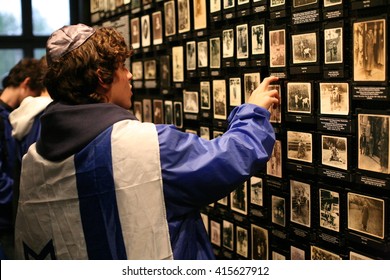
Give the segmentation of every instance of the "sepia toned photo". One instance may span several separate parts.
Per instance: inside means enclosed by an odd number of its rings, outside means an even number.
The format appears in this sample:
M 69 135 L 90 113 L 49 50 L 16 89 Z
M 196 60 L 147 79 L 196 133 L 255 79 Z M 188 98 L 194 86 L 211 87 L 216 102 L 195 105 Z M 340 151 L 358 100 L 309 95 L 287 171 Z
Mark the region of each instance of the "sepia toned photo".
M 207 28 L 207 14 L 206 9 L 207 11 L 206 5 L 207 1 L 205 0 L 195 0 L 193 1 L 194 21 L 194 30 L 199 30 Z
M 345 170 L 348 170 L 348 156 L 347 137 L 340 137 L 324 135 L 321 135 L 322 160 L 322 164 L 328 166 Z
M 171 59 L 169 55 L 164 55 L 160 56 L 160 77 L 160 84 L 162 88 L 166 88 L 170 87 L 171 83 L 170 68 L 171 70 L 171 62 L 170 64 Z
M 134 101 L 134 104 L 133 109 L 134 115 L 138 120 L 142 122 L 143 121 L 142 116 L 142 102 L 140 101 Z
M 260 82 L 260 72 L 257 72 L 253 73 L 244 73 L 244 86 L 245 102 L 247 102 L 250 96 L 255 89 L 259 86 Z
M 171 0 L 171 1 L 164 2 L 164 7 L 165 27 L 165 36 L 171 36 L 176 34 L 176 16 L 175 5 L 175 1 Z
M 238 59 L 242 59 L 250 57 L 249 56 L 249 51 L 248 32 L 248 24 L 243 24 L 236 26 L 237 41 L 236 45 L 237 51 L 237 55 L 236 55 Z
M 312 134 L 310 133 L 301 132 L 293 131 L 287 131 L 287 135 L 288 159 L 291 159 L 305 162 L 312 163 Z
M 162 44 L 163 40 L 163 32 L 162 19 L 162 15 L 161 11 L 157 11 L 152 14 L 153 32 L 153 45 L 157 45 Z
M 214 38 L 210 38 L 210 68 L 213 69 L 219 69 L 221 66 L 221 47 L 220 38 L 218 37 Z
M 196 56 L 196 42 L 194 41 L 190 41 L 186 43 L 186 65 L 187 70 L 196 70 L 196 63 L 197 65 Z
M 94 0 L 90 1 L 90 12 L 91 14 L 99 12 L 103 7 L 100 6 L 100 0 Z
M 141 0 L 132 0 L 131 3 L 131 9 L 134 10 L 139 9 L 141 6 Z
M 210 90 L 210 82 L 208 81 L 201 81 L 200 84 L 200 90 L 201 98 L 200 96 L 201 109 L 205 110 L 209 110 L 211 108 L 210 103 L 210 95 L 211 97 Z
M 157 70 L 156 65 L 156 60 L 154 59 L 150 59 L 152 60 L 146 60 L 144 61 L 144 65 L 145 73 L 144 71 L 145 79 L 146 80 L 156 80 L 156 72 Z
M 151 38 L 150 23 L 150 19 L 149 15 L 145 15 L 141 17 L 141 33 L 142 31 L 141 43 L 142 47 L 147 47 L 151 45 Z
M 285 4 L 285 0 L 270 0 L 270 7 L 274 7 L 281 6 Z
M 258 206 L 263 206 L 263 179 L 261 178 L 252 176 L 250 179 L 250 203 Z
M 223 220 L 223 229 L 222 233 L 223 239 L 223 247 L 228 249 L 232 251 L 234 250 L 234 227 L 233 223 L 229 222 L 230 221 Z
M 293 7 L 295 8 L 309 5 L 314 4 L 318 2 L 318 0 L 293 0 Z
M 311 225 L 311 188 L 310 184 L 309 184 L 295 180 L 290 180 L 290 221 L 308 227 L 312 226 Z
M 285 227 L 286 223 L 286 218 L 285 216 L 286 212 L 285 203 L 285 199 L 281 197 L 272 195 L 271 199 L 272 215 L 272 223 L 278 224 L 279 225 Z
M 382 82 L 387 80 L 386 75 L 387 40 L 386 35 L 387 30 L 386 29 L 387 24 L 385 19 L 377 19 L 379 20 L 362 21 L 353 23 L 353 77 L 354 81 L 377 81 Z
M 201 41 L 199 42 L 198 43 L 198 67 L 200 68 L 204 68 L 208 67 L 208 41 Z
M 324 4 L 323 2 L 324 7 L 328 7 L 337 5 L 342 4 L 343 1 L 341 0 L 324 0 Z
M 320 222 L 320 226 L 327 229 L 337 232 L 341 231 L 340 230 L 340 196 L 338 192 L 320 188 L 319 191 L 319 200 Z
M 270 62 L 270 67 L 285 67 L 286 65 L 286 55 L 285 34 L 285 29 L 280 29 L 282 30 L 275 30 L 269 31 L 269 44 L 270 50 L 269 48 L 270 56 L 269 54 Z
M 299 248 L 294 246 L 290 246 L 290 259 L 293 260 L 305 260 L 305 251 Z
M 275 142 L 273 150 L 270 158 L 268 162 L 267 163 L 267 175 L 274 176 L 280 178 L 282 178 L 282 145 L 280 140 L 275 140 Z
M 228 197 L 226 196 L 217 201 L 218 204 L 226 206 L 228 205 Z
M 304 34 L 291 35 L 292 43 L 292 50 L 293 64 L 312 63 L 317 62 L 317 33 L 306 33 Z
M 177 0 L 178 4 L 178 32 L 180 33 L 184 33 L 190 31 L 191 26 L 189 25 L 191 24 L 190 19 L 190 13 L 189 0 Z
M 252 41 L 251 39 L 252 45 L 252 50 L 251 54 L 254 55 L 266 54 L 265 53 L 265 25 L 263 24 L 259 24 L 257 25 L 253 25 L 251 28 L 251 35 Z
M 215 120 L 216 119 L 221 119 L 226 120 L 227 116 L 227 106 L 226 101 L 227 103 L 226 92 L 226 84 L 225 80 L 213 80 L 213 88 L 212 86 L 213 94 L 214 115 Z
M 329 251 L 313 245 L 310 246 L 311 256 L 311 260 L 342 260 L 342 258 L 338 255 Z
M 143 122 L 147 122 L 152 123 L 152 104 L 150 99 L 143 99 L 142 104 L 143 102 L 143 118 L 142 116 Z
M 385 204 L 384 200 L 373 197 L 350 192 L 349 191 L 347 195 L 348 219 L 348 229 L 349 229 L 372 236 L 378 238 L 383 239 L 385 230 Z
M 183 117 L 182 102 L 178 101 L 175 101 L 174 104 L 174 123 L 176 127 L 181 128 L 183 127 Z
M 336 27 L 338 28 L 334 28 L 324 29 L 324 38 L 325 64 L 328 64 L 343 63 L 343 28 L 341 27 Z
M 222 30 L 222 41 L 223 47 L 222 51 L 223 55 L 223 58 L 230 58 L 234 57 L 234 30 L 232 29 Z
M 205 126 L 200 126 L 200 137 L 204 139 L 208 140 L 212 139 L 210 137 L 210 128 Z
M 285 256 L 282 254 L 278 252 L 274 251 L 272 251 L 271 256 L 272 256 L 272 260 L 286 260 L 286 256 Z
M 131 41 L 131 45 L 133 49 L 137 49 L 140 48 L 141 37 L 140 32 L 140 18 L 136 17 L 137 18 L 132 18 L 130 23 L 131 27 L 131 38 L 130 36 Z
M 131 70 L 133 77 L 131 78 L 135 81 L 143 80 L 143 62 L 141 61 L 133 61 L 131 65 L 132 71 Z
M 282 99 L 281 86 L 279 85 L 269 85 L 268 88 L 270 90 L 277 90 L 279 94 L 279 103 L 277 104 L 273 104 L 273 106 L 270 106 L 269 110 L 270 114 L 270 122 L 273 123 L 281 123 L 282 121 Z
M 215 245 L 220 247 L 221 245 L 221 225 L 220 223 L 213 220 L 210 220 L 210 239 L 211 243 Z
M 210 234 L 209 231 L 209 222 L 208 215 L 204 213 L 200 213 L 201 217 L 202 220 L 205 227 L 207 233 Z
M 252 249 L 252 259 L 255 260 L 268 260 L 269 243 L 268 234 L 268 230 L 256 225 L 252 224 L 251 225 L 251 233 L 252 241 L 251 239 Z
M 238 106 L 242 104 L 241 85 L 241 78 L 239 77 L 231 77 L 233 78 L 229 78 L 229 105 L 232 106 Z
M 198 92 L 194 91 L 189 91 L 183 90 L 183 96 L 184 112 L 187 113 L 198 113 L 199 111 Z
M 183 64 L 184 66 L 183 53 L 183 46 L 174 46 L 176 47 L 172 47 L 172 69 L 173 77 L 172 75 L 173 81 L 174 82 L 183 82 L 184 80 L 184 69 Z
M 173 124 L 173 102 L 170 100 L 164 100 L 164 123 L 167 124 Z
M 248 245 L 249 247 L 248 240 L 248 230 L 239 226 L 236 226 L 236 253 L 241 256 L 247 258 L 248 256 Z
M 362 114 L 358 114 L 358 136 L 359 134 L 358 143 L 359 148 L 358 157 L 358 168 L 364 170 L 381 173 L 389 174 L 389 123 L 390 115 Z
M 210 9 L 210 13 L 220 12 L 221 10 L 221 1 L 223 0 L 211 0 L 209 1 Z
M 235 6 L 235 0 L 223 0 L 223 9 L 227 10 L 226 9 L 234 8 Z
M 163 102 L 161 99 L 154 99 L 153 102 L 153 120 L 154 124 L 162 124 L 164 123 L 164 119 Z
M 350 102 L 349 85 L 348 83 L 320 83 L 320 113 L 326 115 L 349 115 Z
M 247 186 L 244 184 L 242 184 L 233 191 L 230 194 L 230 207 L 232 210 L 242 214 L 247 215 L 248 211 L 247 191 Z
M 349 258 L 351 260 L 375 260 L 371 258 L 361 254 L 357 253 L 353 251 L 350 251 Z
M 311 94 L 312 88 L 311 83 L 307 82 L 287 82 L 287 96 L 288 100 L 287 107 L 287 111 L 292 113 L 296 113 L 311 114 L 312 112 L 312 103 L 311 99 L 312 93 Z
M 222 131 L 217 130 L 213 130 L 213 139 L 214 139 L 223 135 L 224 132 Z

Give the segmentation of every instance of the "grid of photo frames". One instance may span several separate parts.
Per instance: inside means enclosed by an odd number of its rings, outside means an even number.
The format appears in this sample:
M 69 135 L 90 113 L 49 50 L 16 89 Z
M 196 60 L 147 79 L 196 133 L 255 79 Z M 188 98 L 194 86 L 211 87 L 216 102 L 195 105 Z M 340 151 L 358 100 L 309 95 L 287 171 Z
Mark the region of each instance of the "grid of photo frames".
M 133 112 L 140 121 L 174 125 L 181 130 L 209 140 L 220 136 L 226 131 L 228 117 L 233 108 L 246 102 L 252 92 L 266 76 L 275 75 L 281 79 L 271 86 L 280 92 L 281 104 L 270 109 L 270 120 L 275 130 L 276 144 L 267 165 L 225 198 L 203 207 L 201 215 L 218 259 L 362 260 L 369 259 L 388 259 L 390 255 L 390 223 L 389 214 L 390 192 L 390 106 L 388 49 L 390 0 L 210 0 L 126 0 L 91 0 L 91 21 L 97 26 L 114 26 L 122 32 L 134 52 L 128 64 L 133 76 Z

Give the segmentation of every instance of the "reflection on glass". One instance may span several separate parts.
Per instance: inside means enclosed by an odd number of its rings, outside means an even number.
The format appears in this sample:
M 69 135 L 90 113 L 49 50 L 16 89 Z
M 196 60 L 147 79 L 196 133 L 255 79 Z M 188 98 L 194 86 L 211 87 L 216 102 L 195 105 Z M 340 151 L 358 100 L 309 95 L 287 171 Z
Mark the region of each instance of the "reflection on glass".
M 54 31 L 60 28 L 65 25 L 70 25 L 70 15 L 69 0 L 59 0 L 55 1 L 39 0 L 31 0 L 32 6 L 33 30 L 33 35 L 43 35 L 41 36 L 50 35 Z M 62 11 L 60 12 L 54 12 L 52 11 Z
M 21 1 L 16 1 L 0 0 L 0 8 L 1 6 L 0 15 L 0 35 L 10 36 L 17 35 L 22 35 L 21 7 Z
M 0 49 L 0 88 L 2 88 L 2 82 L 3 78 L 7 75 L 10 69 L 20 61 L 23 57 L 23 50 L 21 49 Z

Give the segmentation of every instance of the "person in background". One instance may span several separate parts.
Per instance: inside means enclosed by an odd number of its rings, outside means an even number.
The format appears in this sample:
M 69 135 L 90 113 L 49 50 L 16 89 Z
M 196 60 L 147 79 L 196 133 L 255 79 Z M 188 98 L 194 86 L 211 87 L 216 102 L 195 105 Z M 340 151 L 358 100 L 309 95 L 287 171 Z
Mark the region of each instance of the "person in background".
M 9 121 L 9 114 L 20 105 L 20 104 L 26 97 L 39 95 L 44 88 L 41 77 L 42 73 L 41 64 L 39 60 L 31 58 L 24 58 L 17 63 L 10 71 L 8 75 L 2 81 L 4 89 L 0 97 L 0 153 L 0 240 L 7 258 L 13 258 L 13 251 L 12 247 L 13 243 L 13 213 L 12 209 L 13 193 L 14 175 L 16 148 L 15 140 L 11 134 L 12 127 Z
M 16 219 L 15 244 L 18 259 L 205 259 L 215 259 L 212 248 L 200 214 L 200 208 L 226 196 L 264 166 L 269 159 L 275 142 L 274 130 L 269 121 L 269 107 L 280 102 L 277 90 L 268 90 L 269 84 L 279 79 L 275 77 L 267 77 L 252 94 L 247 103 L 237 107 L 230 113 L 228 129 L 222 136 L 211 140 L 204 139 L 194 134 L 182 132 L 172 125 L 139 122 L 131 113 L 132 75 L 126 67 L 125 62 L 132 54 L 120 33 L 113 28 L 103 27 L 95 29 L 83 24 L 62 27 L 53 33 L 47 41 L 46 54 L 48 69 L 44 83 L 53 101 L 49 104 L 41 118 L 41 135 L 37 142 L 31 145 L 22 162 L 19 205 Z

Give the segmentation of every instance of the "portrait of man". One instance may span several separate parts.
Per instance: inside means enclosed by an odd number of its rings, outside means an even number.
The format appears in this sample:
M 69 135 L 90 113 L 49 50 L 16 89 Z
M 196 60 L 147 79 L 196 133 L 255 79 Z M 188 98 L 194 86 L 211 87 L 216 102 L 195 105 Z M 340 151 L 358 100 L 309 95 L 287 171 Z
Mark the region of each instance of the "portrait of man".
M 325 56 L 325 64 L 343 63 L 343 38 L 342 34 L 343 30 L 340 26 L 339 28 L 335 28 L 325 29 L 324 32 L 325 38 L 324 42 Z

